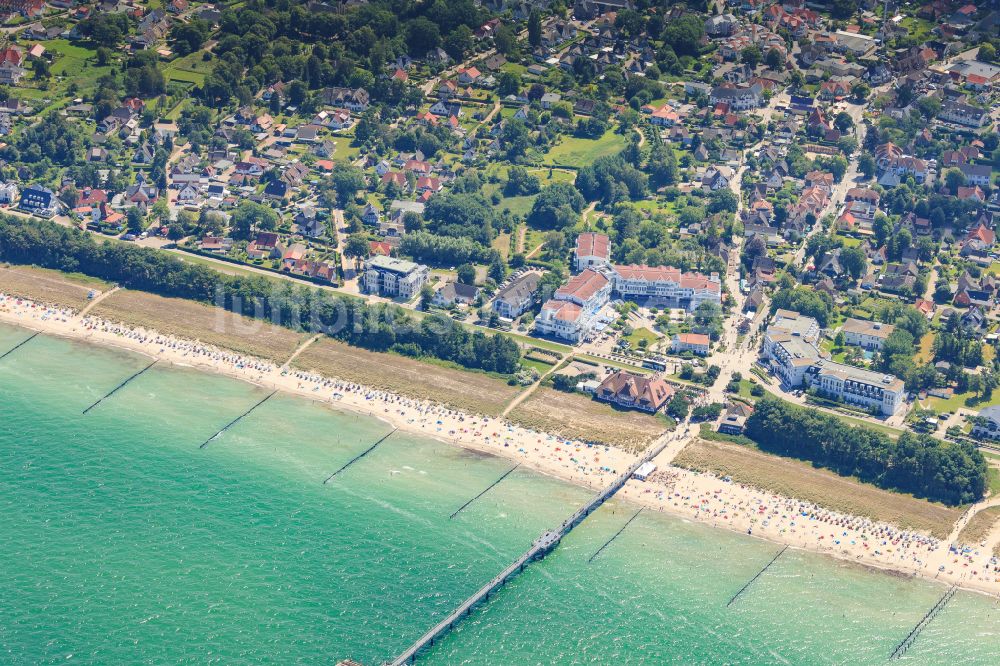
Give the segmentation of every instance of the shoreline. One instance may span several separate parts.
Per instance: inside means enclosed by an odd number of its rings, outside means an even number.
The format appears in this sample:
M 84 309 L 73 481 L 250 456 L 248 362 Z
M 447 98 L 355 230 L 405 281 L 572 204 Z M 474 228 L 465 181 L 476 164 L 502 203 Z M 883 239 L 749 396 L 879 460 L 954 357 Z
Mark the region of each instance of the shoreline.
M 374 417 L 394 428 L 476 452 L 508 459 L 534 471 L 597 491 L 637 458 L 633 454 L 605 445 L 588 444 L 526 429 L 497 418 L 466 414 L 449 407 L 280 366 L 271 361 L 249 357 L 201 343 L 164 336 L 152 331 L 120 325 L 89 315 L 82 317 L 70 310 L 48 307 L 25 299 L 5 296 L 0 290 L 0 322 L 54 336 L 116 348 L 181 367 L 211 372 L 299 397 L 305 397 L 344 412 Z M 745 534 L 780 545 L 824 555 L 896 576 L 918 577 L 993 596 L 1000 596 L 1000 558 L 974 548 L 959 552 L 929 535 L 864 518 L 843 514 L 767 491 L 670 465 L 663 465 L 644 483 L 631 478 L 617 496 L 639 506 L 686 520 Z

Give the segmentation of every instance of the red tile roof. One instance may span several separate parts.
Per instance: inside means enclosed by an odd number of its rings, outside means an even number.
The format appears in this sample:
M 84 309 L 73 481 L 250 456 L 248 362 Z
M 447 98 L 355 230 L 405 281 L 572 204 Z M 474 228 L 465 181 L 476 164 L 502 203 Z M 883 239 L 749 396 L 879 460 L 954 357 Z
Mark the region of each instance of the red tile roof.
M 576 252 L 576 256 L 595 256 L 610 260 L 610 241 L 607 235 L 591 232 L 580 233 L 577 239 Z

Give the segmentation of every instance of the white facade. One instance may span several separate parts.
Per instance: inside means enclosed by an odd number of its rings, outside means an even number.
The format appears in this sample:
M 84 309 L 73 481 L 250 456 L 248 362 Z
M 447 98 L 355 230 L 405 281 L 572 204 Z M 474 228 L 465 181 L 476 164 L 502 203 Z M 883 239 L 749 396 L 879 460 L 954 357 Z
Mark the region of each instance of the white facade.
M 721 283 L 718 275 L 682 274 L 679 269 L 666 267 L 656 268 L 641 266 L 613 266 L 613 291 L 623 297 L 644 297 L 661 298 L 673 302 L 693 312 L 702 302 L 711 302 L 721 305 Z
M 368 259 L 363 277 L 363 284 L 365 291 L 391 297 L 399 297 L 409 300 L 418 294 L 421 288 L 427 281 L 429 274 L 429 270 L 427 266 L 388 257 L 378 255 Z
M 905 400 L 904 383 L 896 377 L 826 360 L 815 344 L 819 330 L 816 320 L 793 312 L 779 311 L 774 324 L 766 331 L 761 353 L 763 359 L 787 389 L 801 386 L 814 387 L 822 395 L 867 409 L 874 407 L 883 415 L 894 415 Z
M 867 408 L 876 407 L 882 415 L 893 415 L 903 403 L 905 394 L 903 381 L 891 375 L 877 373 L 823 360 L 816 365 L 815 376 L 811 380 L 811 385 L 817 388 L 823 394 L 841 400 L 846 403 Z
M 880 350 L 885 340 L 893 331 L 895 327 L 891 325 L 849 318 L 845 322 L 841 328 L 846 344 L 870 350 Z

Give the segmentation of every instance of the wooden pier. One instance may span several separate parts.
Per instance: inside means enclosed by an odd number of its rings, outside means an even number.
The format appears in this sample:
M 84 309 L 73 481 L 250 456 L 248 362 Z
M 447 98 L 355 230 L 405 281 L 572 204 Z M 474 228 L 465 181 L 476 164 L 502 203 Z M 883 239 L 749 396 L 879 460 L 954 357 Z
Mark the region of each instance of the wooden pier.
M 582 506 L 558 527 L 545 532 L 533 542 L 530 548 L 505 569 L 467 599 L 455 610 L 389 663 L 393 666 L 402 666 L 413 662 L 421 650 L 432 645 L 452 629 L 480 603 L 488 599 L 490 595 L 522 571 L 532 562 L 543 558 L 557 546 L 563 537 L 622 488 L 640 466 L 658 456 L 674 438 L 682 435 L 679 428 L 670 438 L 666 438 L 651 447 L 646 454 L 629 466 L 626 471 Z

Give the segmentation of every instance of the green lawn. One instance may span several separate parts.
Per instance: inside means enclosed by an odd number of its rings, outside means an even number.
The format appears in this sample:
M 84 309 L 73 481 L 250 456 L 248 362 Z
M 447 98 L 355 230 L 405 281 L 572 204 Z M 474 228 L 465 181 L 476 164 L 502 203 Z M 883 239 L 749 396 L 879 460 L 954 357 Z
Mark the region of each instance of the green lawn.
M 630 342 L 632 349 L 642 349 L 639 343 L 643 340 L 647 341 L 647 348 L 651 348 L 654 343 L 660 339 L 658 335 L 647 328 L 640 327 L 634 329 L 632 333 L 625 338 Z
M 175 68 L 172 64 L 164 69 L 164 76 L 167 81 L 175 81 L 183 83 L 189 83 L 197 85 L 202 85 L 207 75 L 207 70 L 205 73 L 186 70 Z
M 544 157 L 543 163 L 564 166 L 574 168 L 580 168 L 591 164 L 599 157 L 619 153 L 625 146 L 625 138 L 610 128 L 601 138 L 594 140 L 576 137 L 563 137 L 560 143 L 551 149 Z
M 933 397 L 929 397 L 921 403 L 927 408 L 939 412 L 953 412 L 961 408 L 976 409 L 981 409 L 986 407 L 1000 404 L 1000 392 L 995 391 L 989 400 L 981 401 L 972 391 L 963 393 L 953 394 L 951 398 L 945 399 Z
M 543 375 L 551 370 L 553 366 L 537 360 L 522 358 L 521 363 L 522 367 L 535 369 L 540 375 Z

